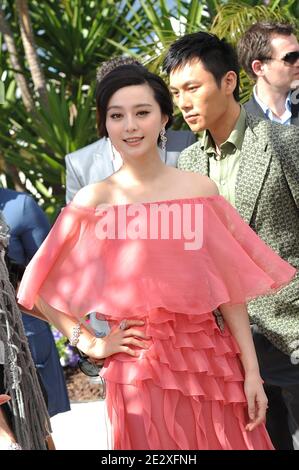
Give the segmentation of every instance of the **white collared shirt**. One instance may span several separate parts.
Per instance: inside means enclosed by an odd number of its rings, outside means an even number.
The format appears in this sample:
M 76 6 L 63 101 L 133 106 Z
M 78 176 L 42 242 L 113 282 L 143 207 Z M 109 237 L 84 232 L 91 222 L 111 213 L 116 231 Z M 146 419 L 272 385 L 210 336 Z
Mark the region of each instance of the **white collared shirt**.
M 113 147 L 111 142 L 108 138 L 111 150 L 111 158 L 112 164 L 114 171 L 115 172 L 119 170 L 123 164 L 123 160 L 122 160 L 121 156 L 117 150 Z
M 253 91 L 254 98 L 258 104 L 262 109 L 265 115 L 272 121 L 280 123 L 280 124 L 289 125 L 291 124 L 292 113 L 291 112 L 291 93 L 290 91 L 288 95 L 285 102 L 285 111 L 281 117 L 279 118 L 278 116 L 274 115 L 270 108 L 265 104 L 261 101 L 257 94 L 257 89 L 255 84 Z

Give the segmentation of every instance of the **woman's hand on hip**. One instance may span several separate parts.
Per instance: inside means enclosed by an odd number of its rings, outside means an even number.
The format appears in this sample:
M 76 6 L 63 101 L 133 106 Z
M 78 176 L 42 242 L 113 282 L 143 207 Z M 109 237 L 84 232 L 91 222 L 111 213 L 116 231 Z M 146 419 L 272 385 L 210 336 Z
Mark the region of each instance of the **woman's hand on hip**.
M 118 353 L 124 353 L 134 357 L 138 357 L 139 353 L 135 348 L 146 349 L 150 348 L 147 342 L 150 338 L 146 336 L 144 332 L 137 328 L 145 325 L 144 321 L 140 320 L 122 320 L 118 326 L 113 327 L 107 336 L 100 338 L 95 338 L 92 345 L 86 353 L 90 358 L 102 359 Z

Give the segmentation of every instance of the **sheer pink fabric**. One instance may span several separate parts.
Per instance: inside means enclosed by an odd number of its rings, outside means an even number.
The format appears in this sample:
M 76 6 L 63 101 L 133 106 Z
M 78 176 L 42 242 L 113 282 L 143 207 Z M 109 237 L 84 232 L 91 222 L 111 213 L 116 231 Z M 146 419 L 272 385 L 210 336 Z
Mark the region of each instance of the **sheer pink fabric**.
M 243 303 L 257 296 L 270 293 L 286 284 L 296 271 L 266 246 L 221 196 L 163 201 L 167 207 L 176 204 L 181 209 L 185 204 L 191 207 L 191 220 L 195 224 L 195 207 L 202 206 L 203 219 L 199 229 L 202 230 L 202 247 L 195 250 L 186 250 L 186 238 L 149 239 L 151 209 L 155 203 L 145 203 L 144 223 L 147 227 L 147 239 L 122 239 L 124 233 L 113 239 L 99 239 L 99 226 L 102 216 L 96 210 L 77 207 L 71 203 L 62 212 L 51 232 L 27 268 L 18 293 L 19 303 L 31 310 L 37 295 L 54 308 L 79 318 L 94 310 L 103 315 L 114 325 L 124 318 L 140 318 L 144 320 L 146 334 L 151 337 L 149 350 L 141 351 L 137 359 L 122 353 L 106 359 L 103 373 L 108 386 L 107 407 L 113 431 L 113 445 L 115 449 L 271 449 L 272 445 L 263 425 L 252 432 L 244 431 L 248 420 L 243 385 L 243 372 L 238 356 L 238 347 L 228 330 L 220 331 L 211 312 L 220 305 Z M 126 206 L 113 206 L 116 216 L 130 207 Z M 135 217 L 129 216 L 126 221 L 126 228 Z

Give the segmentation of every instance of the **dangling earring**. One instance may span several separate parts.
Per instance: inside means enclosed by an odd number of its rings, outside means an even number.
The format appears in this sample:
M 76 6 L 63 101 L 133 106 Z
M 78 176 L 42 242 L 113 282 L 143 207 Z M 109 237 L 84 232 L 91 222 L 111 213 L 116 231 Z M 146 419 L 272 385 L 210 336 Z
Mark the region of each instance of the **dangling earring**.
M 164 151 L 166 150 L 166 147 L 167 139 L 165 127 L 163 127 L 160 132 L 161 149 Z

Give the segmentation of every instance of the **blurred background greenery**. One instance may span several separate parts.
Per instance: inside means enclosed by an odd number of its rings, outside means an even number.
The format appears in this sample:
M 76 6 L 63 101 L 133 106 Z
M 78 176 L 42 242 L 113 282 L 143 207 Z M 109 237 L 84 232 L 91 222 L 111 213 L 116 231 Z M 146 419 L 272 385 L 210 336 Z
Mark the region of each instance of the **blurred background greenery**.
M 31 192 L 52 220 L 64 204 L 65 182 L 64 155 L 96 140 L 94 88 L 96 69 L 102 62 L 112 57 L 124 54 L 134 56 L 153 71 L 161 74 L 161 65 L 163 54 L 171 42 L 183 34 L 200 30 L 211 31 L 235 44 L 242 33 L 248 26 L 258 20 L 267 19 L 290 21 L 298 27 L 299 19 L 299 2 L 295 0 L 245 0 L 241 1 L 209 0 L 202 1 L 196 0 L 88 0 L 0 0 L 0 77 L 5 87 L 5 103 L 0 105 L 0 185 L 14 189 Z M 245 101 L 250 93 L 252 84 L 242 71 L 241 78 L 241 100 Z M 176 129 L 184 125 L 178 112 L 175 122 Z

